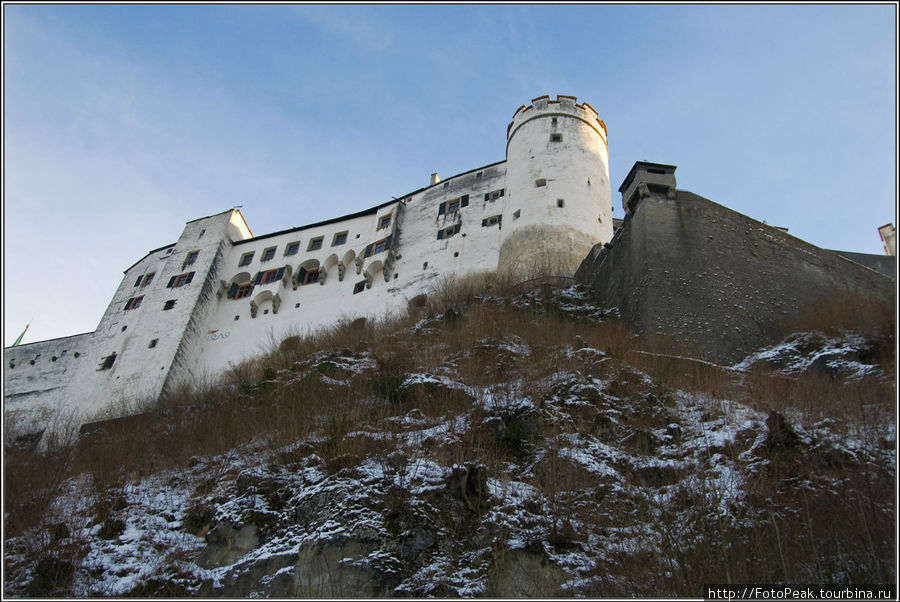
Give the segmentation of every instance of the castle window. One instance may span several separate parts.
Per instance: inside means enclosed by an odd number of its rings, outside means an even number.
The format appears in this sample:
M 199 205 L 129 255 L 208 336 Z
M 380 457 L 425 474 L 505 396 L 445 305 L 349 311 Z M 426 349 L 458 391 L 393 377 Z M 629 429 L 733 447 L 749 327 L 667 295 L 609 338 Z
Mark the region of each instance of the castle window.
M 284 273 L 284 268 L 280 268 L 257 273 L 255 284 L 269 284 L 277 281 L 281 279 Z
M 449 181 L 444 183 L 443 188 L 445 189 L 449 187 Z
M 337 246 L 345 244 L 347 240 L 348 236 L 348 231 L 343 231 L 345 232 L 340 232 L 335 234 L 333 238 L 332 245 L 330 246 Z
M 535 186 L 537 187 L 541 187 L 546 186 L 547 182 L 546 178 L 535 179 Z
M 318 269 L 313 269 L 311 270 L 307 270 L 305 274 L 301 283 L 302 285 L 313 283 L 318 281 L 320 273 Z
M 382 239 L 371 244 L 366 247 L 364 253 L 364 259 L 382 252 L 389 248 L 391 239 L 390 235 L 388 238 Z
M 110 369 L 113 365 L 116 359 L 116 353 L 112 353 L 112 354 L 104 358 L 99 367 L 98 370 L 106 370 Z
M 144 278 L 142 283 L 141 286 L 144 287 L 150 284 L 155 276 L 155 272 L 153 273 L 147 274 Z
M 448 200 L 440 204 L 438 215 L 451 214 L 457 212 L 460 208 L 467 207 L 469 199 L 468 195 L 463 195 L 463 196 Z
M 274 258 L 276 251 L 277 247 L 269 247 L 264 250 L 260 260 L 261 262 L 268 261 Z
M 201 237 L 202 238 L 206 231 L 206 229 L 202 229 L 198 237 L 198 241 Z
M 149 343 L 148 348 L 154 348 L 157 346 L 158 340 L 159 339 L 152 339 Z
M 565 203 L 564 199 L 560 199 L 557 199 L 557 207 L 559 208 L 563 208 Z
M 391 223 L 391 215 L 387 215 L 379 218 L 378 226 L 377 229 L 384 229 L 389 227 Z
M 238 299 L 245 298 L 250 296 L 254 287 L 255 286 L 251 283 L 240 286 L 233 284 L 232 287 L 236 287 L 233 298 Z
M 238 265 L 240 267 L 249 265 L 252 261 L 254 256 L 254 252 L 249 252 L 242 255 Z
M 454 224 L 456 225 L 438 231 L 437 238 L 439 240 L 445 239 L 450 237 L 456 234 L 460 231 L 461 224 Z
M 502 223 L 502 215 L 495 215 L 482 220 L 482 227 L 490 227 Z
M 515 220 L 519 219 L 521 212 L 521 210 L 516 210 L 513 215 L 513 219 Z
M 355 284 L 353 291 L 353 295 L 361 292 L 365 289 L 365 280 L 364 280 Z
M 169 300 L 164 303 L 163 310 L 172 310 L 176 302 L 175 300 Z
M 177 275 L 172 277 L 167 285 L 167 288 L 175 288 L 183 286 L 191 282 L 195 272 L 189 272 L 189 273 Z
M 558 121 L 557 117 L 552 117 L 551 121 L 552 125 L 557 125 Z
M 504 196 L 505 189 L 499 189 L 484 194 L 484 201 L 488 201 L 492 202 L 499 198 Z
M 317 237 L 309 241 L 308 251 L 313 251 L 321 249 L 323 241 L 323 237 Z
M 299 250 L 300 242 L 293 242 L 288 244 L 285 250 L 284 256 L 289 256 L 297 254 Z
M 137 309 L 141 304 L 144 296 L 139 296 L 141 297 L 132 298 L 128 300 L 125 306 L 125 310 L 130 310 Z
M 136 287 L 140 285 L 143 278 L 143 276 L 139 276 L 135 282 L 134 287 Z
M 560 133 L 552 133 L 550 137 L 550 141 L 553 142 L 561 142 L 562 140 L 562 134 Z
M 191 265 L 195 262 L 199 255 L 199 251 L 195 250 L 190 252 L 187 254 L 183 263 L 182 268 L 187 267 L 185 266 Z
M 479 179 L 483 177 L 483 172 L 480 171 L 476 173 L 476 179 Z

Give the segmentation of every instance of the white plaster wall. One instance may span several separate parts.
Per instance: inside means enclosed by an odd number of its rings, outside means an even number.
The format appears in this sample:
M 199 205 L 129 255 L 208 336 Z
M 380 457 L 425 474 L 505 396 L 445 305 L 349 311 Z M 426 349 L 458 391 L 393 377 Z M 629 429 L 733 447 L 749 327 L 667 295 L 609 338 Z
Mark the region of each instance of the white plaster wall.
M 74 375 L 90 361 L 83 355 L 91 349 L 90 340 L 93 332 L 21 345 L 4 349 L 4 410 L 6 433 L 11 436 L 40 431 L 67 404 L 67 388 Z
M 500 256 L 500 269 L 527 269 L 528 264 L 552 263 L 548 267 L 572 274 L 594 244 L 609 241 L 613 236 L 612 210 L 605 131 L 598 120 L 596 112 L 588 105 L 578 105 L 575 98 L 560 96 L 556 102 L 544 97 L 534 100 L 532 105 L 518 110 L 510 126 L 507 150 L 507 177 L 510 193 L 505 197 L 504 216 L 504 233 Z M 546 186 L 536 186 L 537 179 L 546 179 Z M 551 140 L 553 133 L 562 137 L 561 141 Z M 557 205 L 562 198 L 563 208 Z
M 191 385 L 272 348 L 288 335 L 306 334 L 345 319 L 376 318 L 406 310 L 410 298 L 429 292 L 446 278 L 498 268 L 502 255 L 519 258 L 545 247 L 563 249 L 580 261 L 592 244 L 612 238 L 612 221 L 606 146 L 596 123 L 596 115 L 588 105 L 576 105 L 574 99 L 560 103 L 535 102 L 533 107 L 518 110 L 511 125 L 507 160 L 466 172 L 408 194 L 393 202 L 340 219 L 254 238 L 240 211 L 232 210 L 188 222 L 176 243 L 153 251 L 125 271 L 124 276 L 95 332 L 6 350 L 6 407 L 39 416 L 53 406 L 80 413 L 84 420 L 129 413 L 132 401 L 153 399 L 185 382 Z M 249 298 L 228 299 L 229 286 L 237 275 L 254 278 L 258 272 L 285 267 L 282 280 L 255 286 Z M 40 353 L 43 362 L 78 343 L 80 358 L 26 372 L 19 359 Z M 320 265 L 320 282 L 298 285 L 293 280 L 302 265 L 314 260 Z M 363 259 L 366 246 L 391 235 L 392 247 Z M 439 214 L 440 204 L 468 195 L 468 206 Z M 192 282 L 180 287 L 167 287 L 170 277 L 194 271 Z M 127 300 L 143 294 L 140 308 L 125 310 Z M 334 234 L 348 230 L 347 242 L 333 247 Z M 319 250 L 308 251 L 309 240 L 322 236 L 324 242 Z M 135 285 L 137 277 L 156 273 L 150 285 Z M 115 352 L 116 360 L 109 369 L 100 369 L 103 359 Z M 240 257 L 251 251 L 254 255 L 250 265 L 239 266 Z M 535 190 L 534 178 L 547 177 L 549 186 Z M 298 253 L 286 257 L 287 244 L 300 242 Z M 562 132 L 563 143 L 549 143 L 550 132 Z M 459 231 L 439 240 L 438 232 L 456 226 Z M 276 247 L 273 259 L 262 261 L 264 249 Z M 199 252 L 193 265 L 184 265 L 188 252 Z M 389 228 L 379 227 L 384 216 L 392 216 Z M 551 127 L 550 108 L 558 117 L 556 127 Z M 498 217 L 503 221 L 487 226 L 483 220 Z M 556 207 L 556 198 L 565 198 L 565 208 Z M 176 302 L 170 310 L 163 310 L 166 301 Z

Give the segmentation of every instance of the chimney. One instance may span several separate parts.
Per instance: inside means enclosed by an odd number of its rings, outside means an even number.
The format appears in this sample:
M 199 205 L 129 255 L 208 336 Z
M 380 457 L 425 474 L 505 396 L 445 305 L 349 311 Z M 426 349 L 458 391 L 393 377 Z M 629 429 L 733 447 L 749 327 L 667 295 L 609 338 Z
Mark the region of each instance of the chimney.
M 440 182 L 442 180 L 437 172 L 431 174 L 430 179 L 430 185 L 434 185 Z

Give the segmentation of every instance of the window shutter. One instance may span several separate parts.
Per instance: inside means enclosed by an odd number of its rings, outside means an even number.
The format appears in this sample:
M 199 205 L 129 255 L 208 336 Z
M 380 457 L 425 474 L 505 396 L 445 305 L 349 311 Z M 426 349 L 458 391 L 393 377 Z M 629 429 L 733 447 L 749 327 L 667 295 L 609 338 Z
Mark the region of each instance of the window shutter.
M 453 233 L 456 234 L 460 232 L 460 230 L 461 224 L 456 224 L 453 229 Z
M 446 209 L 446 202 L 439 204 L 439 210 L 438 215 L 442 215 L 445 213 Z
M 136 288 L 141 283 L 143 276 L 139 276 L 136 281 L 134 285 Z
M 504 196 L 504 189 L 501 189 L 500 192 L 499 196 L 502 197 Z
M 133 301 L 133 299 L 130 299 L 126 302 L 124 310 L 129 310 L 131 305 Z
M 393 233 L 386 238 L 385 245 L 385 249 L 390 251 L 392 242 L 393 237 Z
M 467 207 L 468 205 L 469 197 L 467 194 L 462 196 L 461 201 L 461 207 Z
M 262 282 L 263 272 L 258 272 L 255 277 L 254 281 L 254 285 L 258 285 Z
M 297 282 L 302 285 L 304 282 L 307 271 L 304 267 L 300 267 L 297 274 Z
M 283 277 L 285 270 L 284 266 L 277 271 L 276 276 L 276 280 L 281 280 Z
M 437 234 L 437 239 L 440 240 L 444 238 L 444 230 L 440 230 Z
M 483 219 L 481 223 L 482 227 L 486 227 L 487 225 L 487 219 Z
M 178 276 L 174 276 L 172 277 L 171 277 L 167 285 L 167 288 L 169 288 L 173 287 L 173 285 L 177 277 Z
M 372 252 L 373 246 L 374 245 L 370 244 L 366 246 L 364 253 L 364 258 L 371 256 Z
M 191 272 L 187 274 L 186 284 L 191 282 L 195 272 Z
M 227 294 L 227 298 L 232 299 L 234 298 L 237 292 L 239 287 L 236 283 L 232 283 L 229 289 Z

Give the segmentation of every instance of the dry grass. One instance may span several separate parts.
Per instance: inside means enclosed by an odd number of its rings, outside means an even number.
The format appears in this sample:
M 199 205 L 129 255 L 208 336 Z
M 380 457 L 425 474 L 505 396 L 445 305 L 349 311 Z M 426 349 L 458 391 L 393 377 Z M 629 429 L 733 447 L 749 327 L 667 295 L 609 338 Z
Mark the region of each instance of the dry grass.
M 764 371 L 742 374 L 704 362 L 665 355 L 661 346 L 642 342 L 617 321 L 579 318 L 556 308 L 548 290 L 513 296 L 513 281 L 493 273 L 446 281 L 406 316 L 375 322 L 345 322 L 312 335 L 273 342 L 269 354 L 236 367 L 218 381 L 179 390 L 138 416 L 106 422 L 74 446 L 54 446 L 45 454 L 8 447 L 4 466 L 7 537 L 40 525 L 66 477 L 87 473 L 98 498 L 109 506 L 125 480 L 167 467 L 185 466 L 193 456 L 211 457 L 254 441 L 264 441 L 273 451 L 304 440 L 306 451 L 322 457 L 329 473 L 351 470 L 367 457 L 398 470 L 397 441 L 404 429 L 395 417 L 409 415 L 418 420 L 449 423 L 452 445 L 423 444 L 420 452 L 445 465 L 480 465 L 488 475 L 501 475 L 512 466 L 532 466 L 531 482 L 545 501 L 533 501 L 553 547 L 576 546 L 621 526 L 650 524 L 662 539 L 648 542 L 643 553 L 623 549 L 610 565 L 597 568 L 618 575 L 617 582 L 599 575 L 589 596 L 697 595 L 703 582 L 812 581 L 842 572 L 851 580 L 885 581 L 893 577 L 892 507 L 893 473 L 881 465 L 854 463 L 830 454 L 807 456 L 793 452 L 774 457 L 745 484 L 747 503 L 724 518 L 721 494 L 699 466 L 692 474 L 648 474 L 640 477 L 678 488 L 670 505 L 635 490 L 609 497 L 595 476 L 559 454 L 561 433 L 586 432 L 603 440 L 608 400 L 590 400 L 594 406 L 565 414 L 543 410 L 555 393 L 547 378 L 560 372 L 609 381 L 609 398 L 627 400 L 633 409 L 619 414 L 620 428 L 644 434 L 667 427 L 666 394 L 679 390 L 743 402 L 762 411 L 777 410 L 807 427 L 829 418 L 832 430 L 854 435 L 875 451 L 889 444 L 884 426 L 894 422 L 894 383 L 873 379 L 845 382 L 813 372 L 790 378 Z M 407 384 L 410 374 L 450 375 L 471 386 L 494 385 L 492 406 L 456 387 L 433 383 Z M 893 367 L 893 329 L 871 324 L 868 333 L 880 339 L 879 363 Z M 784 476 L 797 473 L 803 466 L 829 485 L 813 489 L 798 487 Z M 817 311 L 814 322 L 847 323 L 847 302 Z M 453 418 L 467 414 L 469 427 L 457 431 Z M 515 401 L 528 398 L 534 407 L 523 412 Z M 607 430 L 611 443 L 619 441 L 624 431 Z M 636 369 L 648 374 L 656 384 L 647 386 Z M 456 525 L 463 533 L 471 524 Z

